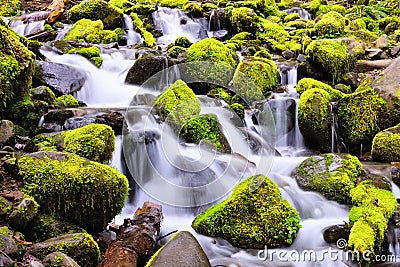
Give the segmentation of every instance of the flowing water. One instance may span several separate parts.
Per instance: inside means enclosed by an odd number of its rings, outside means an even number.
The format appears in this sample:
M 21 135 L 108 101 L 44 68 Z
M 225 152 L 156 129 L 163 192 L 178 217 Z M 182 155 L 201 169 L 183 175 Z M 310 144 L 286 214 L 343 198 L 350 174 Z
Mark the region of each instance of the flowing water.
M 151 102 L 162 90 L 161 85 L 171 84 L 180 76 L 176 70 L 172 76 L 163 76 L 157 88 L 147 88 L 125 84 L 124 80 L 129 69 L 136 59 L 134 51 L 130 49 L 112 49 L 102 50 L 103 65 L 99 70 L 86 59 L 78 55 L 59 55 L 46 48 L 43 52 L 48 60 L 71 66 L 87 73 L 87 79 L 83 87 L 75 96 L 88 105 L 88 110 L 125 110 L 127 123 L 124 136 L 117 136 L 116 147 L 111 165 L 130 177 L 131 189 L 130 196 L 121 214 L 115 218 L 115 223 L 122 224 L 124 218 L 131 217 L 136 209 L 142 206 L 144 201 L 152 201 L 163 205 L 164 220 L 162 224 L 162 235 L 175 230 L 188 230 L 196 236 L 213 266 L 356 266 L 345 258 L 334 244 L 327 244 L 321 235 L 326 227 L 347 221 L 349 207 L 327 200 L 318 193 L 303 191 L 297 184 L 293 175 L 294 170 L 305 157 L 299 156 L 309 153 L 304 147 L 303 140 L 297 124 L 297 114 L 298 96 L 295 91 L 297 80 L 297 66 L 290 64 L 278 64 L 283 84 L 288 86 L 287 93 L 275 94 L 271 100 L 261 103 L 262 110 L 267 111 L 267 118 L 273 119 L 275 127 L 267 127 L 268 123 L 254 123 L 252 119 L 253 111 L 248 109 L 243 123 L 222 101 L 200 96 L 202 114 L 211 113 L 216 115 L 232 148 L 232 154 L 217 153 L 206 144 L 193 145 L 185 143 L 178 139 L 176 133 L 152 113 Z M 237 182 L 255 173 L 265 174 L 277 183 L 282 194 L 300 213 L 302 227 L 291 247 L 282 249 L 268 249 L 268 251 L 248 250 L 235 248 L 225 241 L 196 234 L 191 227 L 191 222 L 199 212 L 227 197 L 230 191 Z M 164 36 L 157 41 L 162 44 L 183 34 L 193 41 L 204 38 L 202 25 L 195 22 L 179 11 L 160 8 L 152 17 L 163 30 Z M 398 229 L 392 229 L 389 236 L 390 251 L 396 255 L 400 254 L 399 243 L 400 235 Z M 179 20 L 182 25 L 177 34 L 168 31 Z M 307 260 L 305 253 L 315 253 L 316 260 Z M 337 252 L 336 257 L 328 257 L 326 253 L 329 249 Z M 393 184 L 395 195 L 400 196 L 400 190 Z M 175 203 L 175 207 L 164 203 Z M 182 24 L 182 18 L 187 22 Z
M 312 17 L 310 13 L 306 10 L 302 8 L 294 7 L 295 8 L 286 9 L 281 11 L 284 12 L 288 14 L 298 13 L 300 17 L 300 18 L 308 20 L 312 19 Z

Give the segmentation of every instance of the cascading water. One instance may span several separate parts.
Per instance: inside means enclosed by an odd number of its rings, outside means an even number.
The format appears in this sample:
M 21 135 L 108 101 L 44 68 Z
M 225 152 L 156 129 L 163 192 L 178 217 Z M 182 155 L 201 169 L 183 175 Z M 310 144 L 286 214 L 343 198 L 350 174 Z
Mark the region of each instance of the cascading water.
M 4 18 L 5 22 L 18 33 L 24 36 L 32 35 L 41 31 L 44 29 L 44 24 L 45 24 L 48 13 L 49 12 L 36 12 L 17 19 L 11 18 Z
M 133 25 L 132 18 L 128 15 L 124 14 L 123 17 L 123 26 L 126 30 L 124 36 L 127 41 L 127 46 L 131 46 L 136 44 L 140 44 L 143 42 L 143 38 L 141 37 L 139 33 L 138 33 L 134 30 Z
M 298 13 L 300 17 L 300 18 L 304 19 L 311 20 L 312 18 L 311 14 L 306 10 L 302 8 L 294 7 L 295 8 L 286 9 L 281 11 L 284 12 L 288 14 Z
M 167 45 L 175 41 L 175 39 L 181 36 L 185 36 L 193 43 L 207 37 L 207 30 L 202 23 L 197 22 L 192 19 L 185 14 L 182 10 L 166 8 L 160 8 L 152 14 L 152 17 L 156 28 L 162 31 L 163 35 L 157 39 L 157 43 L 163 45 Z

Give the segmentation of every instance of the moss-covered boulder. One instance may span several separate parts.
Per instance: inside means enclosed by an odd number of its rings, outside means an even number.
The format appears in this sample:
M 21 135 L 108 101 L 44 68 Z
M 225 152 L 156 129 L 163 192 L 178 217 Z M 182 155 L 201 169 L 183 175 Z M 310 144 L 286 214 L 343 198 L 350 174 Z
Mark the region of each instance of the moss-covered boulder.
M 116 170 L 106 165 L 84 159 L 76 155 L 56 152 L 37 152 L 18 159 L 19 174 L 23 180 L 24 184 L 24 189 L 29 195 L 33 196 L 40 206 L 40 211 L 79 226 L 91 232 L 96 232 L 104 230 L 106 226 L 117 214 L 121 212 L 126 200 L 128 189 L 128 182 L 127 178 Z
M 80 267 L 77 262 L 67 255 L 61 252 L 53 252 L 49 254 L 43 259 L 43 262 L 44 266 L 61 266 L 59 265 L 66 267 Z
M 111 160 L 113 152 L 115 148 L 115 137 L 114 132 L 110 126 L 102 124 L 90 124 L 83 127 L 73 130 L 62 133 L 65 137 L 64 142 L 64 151 L 76 154 L 87 159 L 99 162 L 103 162 Z
M 147 55 L 136 60 L 133 66 L 132 66 L 127 74 L 125 81 L 127 83 L 137 85 L 141 85 L 144 83 L 154 75 L 163 70 L 174 64 L 168 57 L 162 55 L 158 56 Z
M 21 126 L 26 129 L 33 131 L 37 128 L 40 119 L 48 110 L 48 105 L 46 102 L 39 100 L 33 100 L 26 98 L 25 100 L 17 102 L 11 105 L 8 112 L 7 111 L 6 117 L 12 121 L 16 124 Z
M 339 136 L 343 138 L 344 142 L 349 143 L 370 143 L 375 135 L 380 131 L 388 127 L 389 119 L 389 111 L 387 102 L 378 95 L 374 90 L 370 88 L 362 91 L 347 95 L 344 95 L 338 102 L 338 127 Z
M 376 134 L 373 140 L 372 145 L 372 151 L 371 151 L 373 159 L 378 161 L 389 162 L 400 162 L 400 125 L 386 129 L 383 131 Z
M 104 30 L 103 22 L 100 20 L 93 21 L 88 19 L 81 19 L 75 23 L 73 27 L 64 38 L 64 40 L 71 40 L 80 42 L 84 42 L 96 44 L 106 44 L 118 41 L 118 33 L 114 30 Z
M 100 67 L 103 61 L 103 60 L 100 56 L 100 50 L 98 47 L 94 46 L 86 48 L 75 48 L 68 51 L 69 54 L 77 54 L 81 55 L 86 58 L 94 64 L 95 66 Z
M 29 250 L 29 253 L 38 258 L 42 260 L 49 254 L 55 252 L 61 251 L 67 255 L 72 258 L 81 266 L 96 267 L 100 260 L 100 251 L 97 243 L 96 243 L 91 235 L 84 233 L 77 233 L 75 234 L 68 234 L 55 238 L 49 239 L 43 242 L 34 244 Z
M 103 0 L 86 0 L 71 8 L 68 13 L 68 19 L 75 23 L 76 22 L 82 19 L 98 20 L 102 21 L 106 29 L 114 29 L 122 26 L 122 18 L 123 14 L 121 10 L 114 6 Z
M 199 115 L 200 111 L 200 102 L 197 97 L 191 89 L 183 80 L 178 80 L 174 83 L 166 90 L 156 98 L 154 106 L 158 114 L 165 120 L 170 123 L 175 127 L 179 128 L 189 121 L 192 116 Z
M 184 124 L 182 129 L 180 132 L 180 136 L 188 142 L 195 143 L 205 142 L 216 148 L 219 151 L 223 153 L 230 153 L 231 149 L 227 140 L 222 131 L 221 126 L 218 121 L 217 117 L 213 114 L 201 114 L 203 115 L 194 116 L 188 121 Z
M 245 180 L 236 186 L 229 198 L 205 211 L 196 217 L 191 226 L 198 232 L 205 235 L 224 238 L 237 247 L 262 249 L 267 245 L 269 248 L 278 247 L 290 246 L 294 240 L 300 227 L 300 218 L 298 212 L 292 207 L 288 201 L 283 199 L 277 185 L 268 178 L 262 175 L 255 175 Z
M 55 100 L 56 97 L 54 93 L 49 87 L 45 86 L 41 86 L 31 89 L 32 99 L 39 100 L 43 101 L 49 104 L 53 104 Z
M 58 97 L 55 99 L 53 104 L 57 107 L 62 108 L 75 108 L 79 106 L 79 102 L 71 95 L 63 95 L 59 97 Z
M 265 96 L 269 90 L 270 91 L 277 85 L 280 80 L 280 76 L 276 64 L 271 60 L 262 58 L 254 57 L 246 57 L 239 63 L 236 69 L 235 74 L 233 78 L 233 83 L 236 93 L 244 99 L 250 103 L 256 100 L 260 100 L 264 97 L 258 94 L 260 90 Z M 255 84 L 257 88 L 253 88 Z
M 249 32 L 254 32 L 257 26 L 258 19 L 256 14 L 253 10 L 253 9 L 246 7 L 241 7 L 237 8 L 234 8 L 231 12 L 230 18 L 231 24 L 235 32 L 239 33 L 244 31 Z
M 346 45 L 337 40 L 315 40 L 309 44 L 306 50 L 306 54 L 311 61 L 321 67 L 323 71 L 325 71 L 328 77 L 332 79 L 333 83 L 337 83 L 341 80 L 343 75 L 351 70 L 355 65 L 357 57 L 353 54 L 348 53 Z
M 218 87 L 211 90 L 207 93 L 207 96 L 213 98 L 224 100 L 227 104 L 231 103 L 231 99 L 232 97 L 228 91 L 222 88 Z
M 351 190 L 351 194 L 353 206 L 349 213 L 349 220 L 351 227 L 352 225 L 348 242 L 348 247 L 361 254 L 368 250 L 370 254 L 379 254 L 381 246 L 384 240 L 388 224 L 388 221 L 392 216 L 397 207 L 397 201 L 393 194 L 389 191 L 372 186 L 363 182 L 355 188 Z M 360 257 L 360 262 L 364 259 Z
M 331 133 L 330 110 L 330 96 L 328 92 L 322 89 L 308 89 L 302 93 L 300 99 L 298 107 L 298 121 L 299 129 L 310 147 L 322 150 L 323 151 L 330 151 L 331 147 Z
M 198 81 L 204 83 L 218 84 L 221 86 L 227 85 L 232 78 L 234 70 L 236 66 L 235 55 L 233 51 L 229 49 L 221 42 L 212 38 L 207 38 L 191 45 L 187 52 L 187 62 L 202 62 L 200 68 L 200 64 L 188 65 L 188 76 L 194 81 Z M 208 87 L 207 90 L 198 93 L 206 94 L 209 89 Z
M 27 49 L 28 41 L 26 38 L 19 35 L 15 32 L 1 19 L 0 22 L 0 116 L 4 112 L 7 105 L 21 100 L 29 95 L 32 83 L 32 76 L 34 68 L 34 63 L 35 55 Z
M 342 15 L 337 12 L 333 11 L 331 11 L 324 15 L 323 15 L 321 19 L 314 25 L 315 33 L 319 36 L 327 36 L 325 35 L 337 36 L 341 35 L 344 32 L 345 28 L 345 19 Z
M 342 97 L 343 93 L 340 91 L 331 87 L 331 86 L 323 82 L 316 80 L 312 78 L 301 78 L 303 79 L 299 80 L 297 86 L 296 84 L 296 89 L 297 93 L 301 94 L 307 90 L 312 89 L 321 89 L 326 91 L 329 93 L 330 99 L 331 101 L 335 101 L 340 99 Z
M 319 192 L 327 198 L 342 203 L 351 203 L 350 191 L 353 189 L 362 170 L 361 164 L 357 157 L 346 154 L 322 154 L 324 155 L 312 156 L 304 160 L 298 167 L 296 171 L 296 178 L 297 182 L 302 188 Z
M 192 44 L 188 38 L 184 36 L 180 36 L 182 37 L 178 37 L 174 42 L 174 45 L 177 46 L 179 46 L 185 48 L 189 48 L 191 45 Z
M 142 20 L 139 17 L 136 13 L 131 13 L 130 15 L 137 32 L 140 33 L 143 38 L 143 45 L 149 47 L 157 47 L 156 40 L 152 34 L 146 29 L 146 23 Z
M 18 14 L 22 9 L 22 1 L 20 0 L 10 0 L 8 1 L 3 1 L 0 7 L 0 16 L 5 17 L 13 16 L 18 15 Z

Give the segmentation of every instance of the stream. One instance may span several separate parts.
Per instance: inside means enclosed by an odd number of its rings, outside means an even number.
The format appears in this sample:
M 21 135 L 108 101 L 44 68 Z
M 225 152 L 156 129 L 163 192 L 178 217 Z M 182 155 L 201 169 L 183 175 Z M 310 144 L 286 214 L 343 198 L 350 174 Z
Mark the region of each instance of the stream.
M 161 235 L 177 230 L 188 230 L 196 237 L 210 260 L 212 266 L 227 266 L 231 267 L 248 266 L 357 266 L 343 257 L 335 244 L 326 244 L 322 235 L 325 228 L 348 221 L 349 206 L 339 204 L 328 200 L 317 193 L 303 190 L 298 186 L 293 173 L 298 164 L 313 153 L 306 149 L 297 122 L 298 96 L 294 88 L 297 83 L 297 64 L 277 63 L 281 76 L 281 83 L 287 85 L 288 92 L 274 95 L 272 100 L 263 102 L 263 109 L 269 111 L 274 119 L 274 126 L 268 131 L 276 133 L 272 137 L 274 150 L 264 145 L 267 141 L 262 128 L 251 121 L 252 111 L 247 110 L 244 122 L 235 117 L 234 113 L 225 107 L 227 103 L 200 95 L 201 113 L 212 113 L 217 116 L 232 148 L 232 154 L 214 153 L 201 144 L 197 145 L 182 143 L 168 126 L 160 122 L 151 112 L 150 101 L 164 90 L 131 85 L 124 83 L 127 73 L 136 60 L 134 49 L 123 48 L 117 49 L 102 49 L 101 56 L 104 60 L 101 69 L 97 68 L 86 59 L 78 55 L 60 55 L 49 49 L 43 48 L 42 52 L 47 60 L 72 66 L 87 74 L 87 79 L 82 89 L 75 95 L 77 99 L 87 104 L 89 109 L 101 112 L 119 110 L 125 112 L 126 121 L 125 134 L 116 137 L 116 148 L 111 164 L 131 179 L 131 192 L 122 213 L 115 218 L 115 224 L 122 224 L 124 218 L 131 217 L 137 208 L 141 207 L 144 201 L 150 201 L 162 204 L 164 217 Z M 264 251 L 239 249 L 232 246 L 222 239 L 206 237 L 198 234 L 191 228 L 192 221 L 197 214 L 213 204 L 217 203 L 226 198 L 236 183 L 256 173 L 265 174 L 278 185 L 282 194 L 300 214 L 302 226 L 294 243 L 289 248 Z M 210 35 L 210 23 L 206 20 L 194 20 L 185 15 L 182 11 L 161 8 L 153 14 L 154 23 L 164 34 L 156 40 L 159 45 L 167 45 L 180 36 L 187 36 L 192 43 Z M 125 17 L 124 22 L 127 28 L 128 47 L 143 41 L 131 26 L 132 21 Z M 399 242 L 400 234 L 394 230 L 391 251 L 396 256 L 400 255 Z M 309 260 L 294 256 L 308 250 L 316 252 L 316 260 Z M 173 75 L 163 78 L 162 84 L 171 84 L 180 77 L 177 71 L 172 70 Z M 339 253 L 338 257 L 327 257 L 324 253 L 329 250 L 334 250 Z M 400 197 L 399 189 L 393 184 L 395 197 Z M 309 15 L 298 9 L 292 12 L 299 12 L 309 19 Z M 287 255 L 277 260 L 276 256 L 282 254 Z M 26 30 L 18 28 L 19 33 Z

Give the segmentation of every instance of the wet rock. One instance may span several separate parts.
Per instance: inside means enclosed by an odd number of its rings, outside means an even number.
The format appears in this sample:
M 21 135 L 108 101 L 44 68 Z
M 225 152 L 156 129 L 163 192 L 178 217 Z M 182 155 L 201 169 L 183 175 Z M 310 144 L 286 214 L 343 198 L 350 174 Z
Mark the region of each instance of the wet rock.
M 398 186 L 400 186 L 400 166 L 392 166 L 390 172 L 390 176 L 393 182 Z
M 350 190 L 354 187 L 361 172 L 362 168 L 361 164 L 357 158 L 348 154 L 333 154 L 325 154 L 313 156 L 306 159 L 300 164 L 296 170 L 296 180 L 299 186 L 307 190 L 313 190 L 319 192 L 329 199 L 337 201 L 341 203 L 351 203 Z
M 354 90 L 361 84 L 365 77 L 365 75 L 362 75 L 358 73 L 354 72 L 347 72 L 343 77 L 342 83 L 346 84 L 344 85 L 349 85 Z
M 383 162 L 400 162 L 400 123 L 399 125 L 384 130 L 375 135 L 372 144 L 372 151 L 371 149 L 372 159 Z
M 55 123 L 43 123 L 41 127 L 43 130 L 43 132 L 58 132 L 63 130 L 63 126 L 61 125 L 59 125 Z
M 359 182 L 363 182 L 384 190 L 392 191 L 392 187 L 390 181 L 385 177 L 381 175 L 375 174 L 363 173 L 359 178 Z
M 0 248 L 2 252 L 12 257 L 18 253 L 18 247 L 16 242 L 13 238 L 11 233 L 11 236 L 3 234 L 0 234 Z
M 196 239 L 190 232 L 186 231 L 181 231 L 172 237 L 152 258 L 148 266 L 153 267 L 162 267 L 166 266 L 183 267 L 189 266 L 196 267 L 202 267 L 211 266 L 209 261 L 207 257 L 202 248 Z
M 218 30 L 210 33 L 212 34 L 210 35 L 213 35 L 208 37 L 213 37 L 218 39 L 222 41 L 226 40 L 229 35 L 228 36 L 229 32 L 226 30 Z
M 44 122 L 47 123 L 54 123 L 60 125 L 64 125 L 65 121 L 70 118 L 74 117 L 74 112 L 71 110 L 65 109 L 61 109 L 59 110 L 52 110 L 45 114 L 44 117 Z
M 7 120 L 1 120 L 0 123 L 0 143 L 4 143 L 3 144 L 10 140 L 14 135 L 14 125 L 11 121 Z
M 369 71 L 385 69 L 386 68 L 392 63 L 392 60 L 388 59 L 383 59 L 385 60 L 379 60 L 365 61 L 361 61 L 357 62 L 357 64 L 355 68 L 355 71 L 359 73 L 364 73 Z
M 22 229 L 26 227 L 32 220 L 36 215 L 38 211 L 38 206 L 36 202 L 31 198 L 24 198 L 12 213 L 10 214 L 9 219 L 12 226 L 17 229 Z
M 118 135 L 122 134 L 122 130 L 124 119 L 123 115 L 121 113 L 117 112 L 112 112 L 110 113 L 96 116 L 96 122 L 108 125 L 113 129 L 116 135 Z
M 34 73 L 34 77 L 39 83 L 44 84 L 63 94 L 70 94 L 79 90 L 80 90 L 84 83 L 86 78 L 84 72 L 78 70 L 70 66 L 58 63 L 41 61 L 36 61 L 36 67 Z
M 298 80 L 302 79 L 303 78 L 312 78 L 318 80 L 330 80 L 328 74 L 320 68 L 312 64 L 308 61 L 306 61 L 301 63 L 300 63 L 298 67 Z
M 27 253 L 25 253 L 22 258 L 22 263 L 26 265 L 28 267 L 44 267 L 44 266 L 41 261 L 32 255 Z
M 65 254 L 61 252 L 54 252 L 49 254 L 44 258 L 43 262 L 44 266 L 48 267 L 57 266 L 55 265 L 59 266 L 61 263 L 61 266 L 66 267 L 79 267 L 78 263 L 71 258 Z M 62 262 L 61 260 L 62 258 Z
M 31 91 L 32 95 L 32 98 L 37 100 L 41 100 L 49 104 L 53 104 L 53 103 L 55 99 L 55 95 L 51 90 L 51 89 L 45 86 L 40 86 L 35 88 L 34 87 Z
M 367 58 L 372 59 L 380 59 L 381 56 L 383 52 L 381 49 L 375 48 L 370 48 L 372 49 L 367 49 L 365 50 L 366 56 Z
M 348 238 L 350 233 L 350 229 L 348 225 L 347 224 L 341 225 L 343 224 L 338 224 L 340 225 L 335 225 L 331 226 L 324 230 L 323 236 L 324 240 L 328 243 L 334 243 L 336 244 L 339 239 L 343 239 L 348 240 Z
M 68 119 L 67 119 L 63 125 L 65 130 L 71 130 L 83 127 L 92 123 L 93 123 L 97 122 L 95 118 L 79 117 L 73 117 Z
M 398 54 L 400 51 L 400 46 L 396 46 L 392 48 L 391 48 L 389 52 L 390 55 L 394 57 L 394 56 L 398 55 Z
M 10 258 L 3 255 L 0 255 L 0 266 L 10 267 L 15 266 L 15 262 L 11 259 Z
M 283 50 L 282 56 L 286 59 L 291 59 L 295 57 L 295 53 L 293 51 L 289 50 L 285 50 L 284 52 Z
M 297 58 L 297 61 L 301 62 L 305 62 L 307 59 L 305 55 L 303 54 L 299 54 Z
M 167 68 L 173 64 L 171 60 L 170 60 L 165 56 L 146 56 L 136 60 L 134 64 L 129 71 L 126 78 L 125 82 L 131 84 L 137 85 L 141 85 L 151 77 L 160 71 Z
M 381 49 L 385 48 L 389 43 L 387 35 L 382 35 L 381 37 L 377 39 L 375 44 L 376 48 Z
M 49 253 L 56 252 L 61 250 L 71 257 L 73 257 L 80 265 L 89 267 L 96 266 L 99 261 L 100 257 L 100 253 L 97 245 L 93 239 L 89 234 L 80 233 L 78 234 L 67 234 L 59 237 L 46 240 L 46 241 L 34 244 L 29 250 L 28 252 L 34 256 L 40 259 L 44 259 Z

